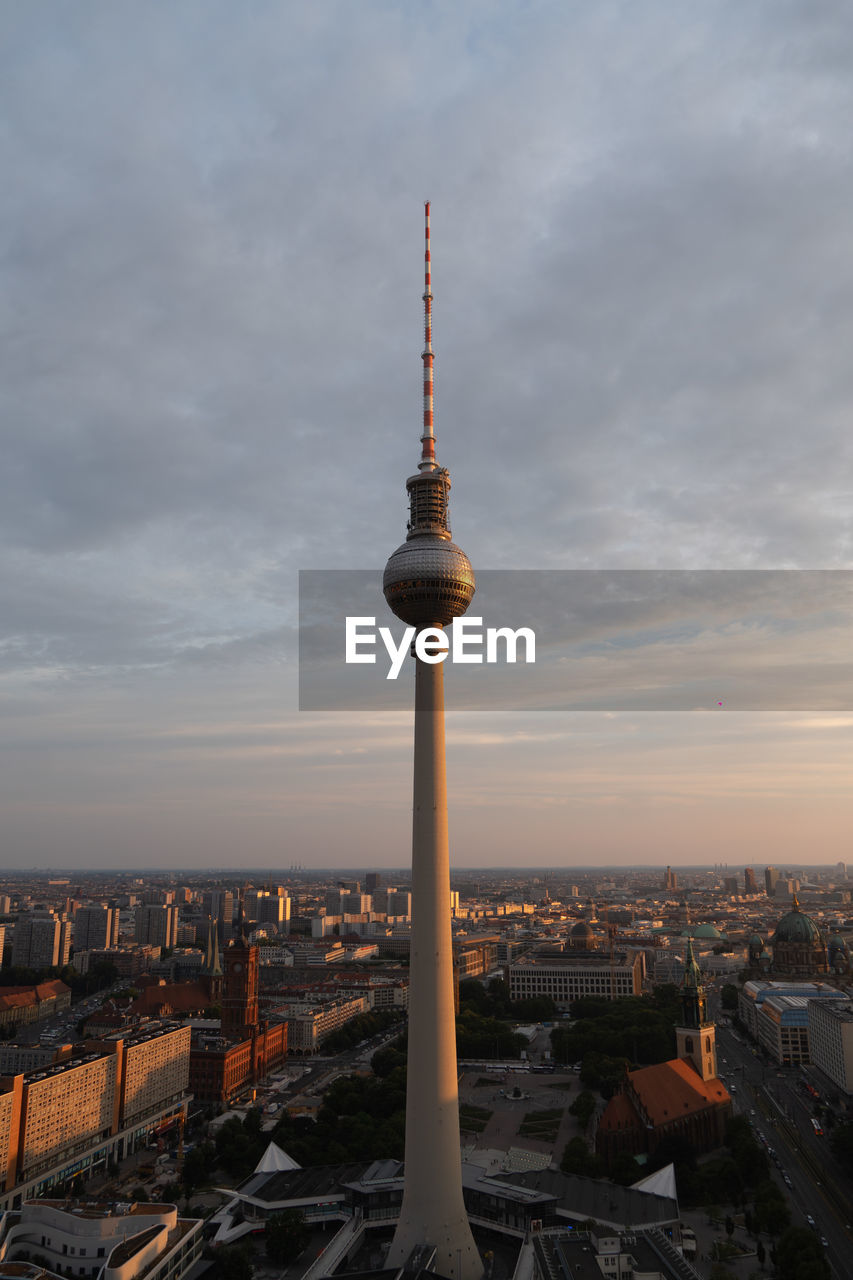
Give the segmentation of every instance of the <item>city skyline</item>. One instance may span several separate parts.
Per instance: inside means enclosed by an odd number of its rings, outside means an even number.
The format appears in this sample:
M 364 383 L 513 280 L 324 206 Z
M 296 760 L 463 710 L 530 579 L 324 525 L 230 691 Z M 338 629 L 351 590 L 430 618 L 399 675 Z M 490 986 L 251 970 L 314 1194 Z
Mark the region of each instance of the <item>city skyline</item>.
M 455 531 L 477 572 L 495 569 L 846 569 L 851 557 L 850 338 L 853 275 L 845 216 L 853 191 L 845 106 L 853 93 L 853 48 L 843 15 L 764 5 L 694 15 L 673 3 L 589 11 L 476 4 L 417 11 L 369 2 L 354 12 L 260 8 L 248 19 L 226 3 L 123 10 L 95 2 L 55 23 L 39 6 L 11 5 L 0 14 L 4 65 L 0 96 L 9 125 L 0 147 L 13 192 L 3 211 L 5 324 L 0 662 L 2 867 L 402 867 L 410 836 L 411 714 L 299 713 L 296 689 L 298 569 L 376 567 L 379 605 L 382 565 L 405 515 L 398 484 L 420 416 L 418 274 L 410 230 L 428 196 L 443 250 L 437 276 L 439 418 L 454 462 Z M 453 869 L 518 865 L 831 865 L 848 854 L 853 710 L 744 712 L 728 704 L 690 712 L 448 713 Z

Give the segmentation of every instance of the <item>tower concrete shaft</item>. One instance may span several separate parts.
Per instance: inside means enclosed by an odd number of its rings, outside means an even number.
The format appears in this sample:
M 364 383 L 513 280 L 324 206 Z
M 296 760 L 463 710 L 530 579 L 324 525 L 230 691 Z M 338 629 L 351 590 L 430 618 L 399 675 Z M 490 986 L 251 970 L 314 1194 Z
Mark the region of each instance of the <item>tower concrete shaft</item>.
M 416 658 L 413 814 L 412 907 L 404 1196 L 399 1220 L 386 1265 L 402 1266 L 416 1249 L 436 1250 L 434 1270 L 455 1280 L 480 1280 L 483 1268 L 468 1221 L 462 1190 L 451 928 L 445 748 L 443 664 L 430 665 Z

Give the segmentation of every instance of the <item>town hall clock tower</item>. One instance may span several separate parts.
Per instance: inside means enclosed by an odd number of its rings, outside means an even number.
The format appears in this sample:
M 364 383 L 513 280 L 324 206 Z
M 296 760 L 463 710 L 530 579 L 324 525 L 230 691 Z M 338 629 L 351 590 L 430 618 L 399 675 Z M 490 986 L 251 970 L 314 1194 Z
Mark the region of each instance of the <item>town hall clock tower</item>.
M 258 1025 L 258 948 L 250 943 L 242 936 L 224 950 L 224 989 L 222 1003 L 221 1025 L 223 1034 L 230 1037 L 248 1038 Z

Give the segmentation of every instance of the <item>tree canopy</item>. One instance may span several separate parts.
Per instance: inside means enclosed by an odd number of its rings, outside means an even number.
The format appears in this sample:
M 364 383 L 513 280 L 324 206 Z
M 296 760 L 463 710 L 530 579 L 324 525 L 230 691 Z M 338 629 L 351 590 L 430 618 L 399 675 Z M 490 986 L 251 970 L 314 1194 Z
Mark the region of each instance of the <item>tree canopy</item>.
M 587 996 L 571 1005 L 573 1023 L 569 1026 L 558 1026 L 550 1034 L 555 1061 L 565 1063 L 583 1061 L 591 1051 L 612 1058 L 623 1058 L 638 1066 L 666 1061 L 674 1057 L 676 1048 L 674 1028 L 681 1014 L 680 996 L 677 987 L 670 984 L 657 988 L 651 996 L 629 997 L 614 1001 Z
M 306 1224 L 304 1212 L 297 1209 L 288 1209 L 273 1215 L 267 1220 L 265 1230 L 265 1245 L 267 1255 L 275 1265 L 285 1266 L 296 1260 L 308 1242 L 310 1235 L 310 1230 Z

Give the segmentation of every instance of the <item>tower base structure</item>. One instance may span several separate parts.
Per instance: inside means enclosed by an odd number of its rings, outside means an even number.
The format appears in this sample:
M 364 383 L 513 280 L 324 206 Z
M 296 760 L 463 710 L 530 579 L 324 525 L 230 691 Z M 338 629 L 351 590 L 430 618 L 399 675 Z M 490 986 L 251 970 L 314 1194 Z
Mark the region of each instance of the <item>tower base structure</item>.
M 481 1280 L 483 1267 L 466 1213 L 462 1187 L 452 955 L 445 754 L 443 664 L 427 664 L 416 657 L 411 943 L 404 1193 L 398 1225 L 389 1250 L 386 1266 L 404 1266 L 415 1252 L 435 1251 L 431 1269 L 454 1280 Z

